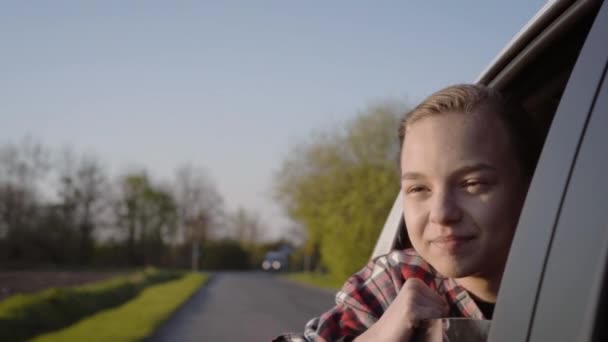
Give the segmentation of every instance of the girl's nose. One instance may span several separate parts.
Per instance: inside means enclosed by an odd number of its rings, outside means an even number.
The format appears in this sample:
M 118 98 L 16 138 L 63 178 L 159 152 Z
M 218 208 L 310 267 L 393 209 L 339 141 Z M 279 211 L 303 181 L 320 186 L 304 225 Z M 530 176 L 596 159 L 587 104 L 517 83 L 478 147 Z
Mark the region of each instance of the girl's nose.
M 432 206 L 430 212 L 430 221 L 439 225 L 449 225 L 461 220 L 462 216 L 462 211 L 455 196 L 454 196 L 447 191 L 441 191 L 435 193 L 432 200 Z

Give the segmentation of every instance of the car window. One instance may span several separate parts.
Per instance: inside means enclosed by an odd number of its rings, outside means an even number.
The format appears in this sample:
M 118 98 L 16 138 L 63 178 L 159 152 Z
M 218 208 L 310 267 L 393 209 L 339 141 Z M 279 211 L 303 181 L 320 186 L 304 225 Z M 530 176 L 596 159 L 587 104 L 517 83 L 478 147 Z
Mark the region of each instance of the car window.
M 600 83 L 603 67 L 603 54 L 597 54 L 586 42 L 597 15 L 601 1 L 578 1 L 563 8 L 543 29 L 504 64 L 503 70 L 495 71 L 492 78 L 482 76 L 479 81 L 497 88 L 520 101 L 535 120 L 549 134 L 522 214 L 501 287 L 501 292 L 494 316 L 494 321 L 500 321 L 498 325 L 493 324 L 490 341 L 522 341 L 527 339 L 537 293 L 561 201 L 567 185 L 568 174 L 573 166 L 578 145 L 595 95 L 594 91 Z M 397 198 L 374 251 L 374 257 L 387 252 L 387 248 L 402 249 L 410 246 L 402 216 L 401 199 Z M 388 238 L 393 244 L 387 244 Z
M 597 95 L 594 101 L 592 113 L 587 120 L 583 136 L 579 145 L 576 157 L 576 163 L 570 173 L 567 189 L 564 195 L 550 248 L 537 301 L 531 335 L 533 341 L 544 341 L 558 336 L 563 340 L 588 340 L 585 336 L 591 334 L 593 319 L 601 292 L 601 285 L 608 247 L 608 237 L 606 204 L 608 200 L 608 183 L 605 176 L 608 171 L 608 156 L 605 149 L 608 142 L 605 130 L 608 125 L 608 80 L 603 69 L 603 83 L 599 91 L 589 90 Z M 608 51 L 603 40 L 597 45 L 605 48 L 595 51 L 596 55 L 605 56 L 601 65 L 605 68 Z M 604 33 L 608 25 L 608 13 L 605 14 L 603 23 Z M 590 35 L 590 41 L 601 36 Z
M 562 300 L 578 301 L 581 297 L 571 290 L 565 298 L 557 298 L 554 291 L 545 292 L 544 287 L 552 284 L 562 289 L 561 295 L 567 283 L 556 283 L 555 274 L 571 277 L 580 283 L 590 280 L 578 278 L 574 275 L 577 266 L 573 243 L 575 241 L 559 237 L 560 226 L 574 236 L 581 228 L 579 218 L 585 215 L 574 211 L 568 224 L 564 223 L 563 211 L 570 200 L 568 196 L 573 179 L 573 174 L 580 166 L 579 154 L 597 96 L 597 90 L 602 82 L 608 51 L 605 41 L 606 23 L 606 8 L 601 9 L 584 43 L 571 75 L 568 80 L 550 129 L 541 158 L 531 185 L 512 246 L 501 286 L 490 336 L 491 341 L 553 340 L 548 336 L 565 338 L 566 334 L 557 334 L 555 327 L 564 328 L 574 323 L 564 317 L 573 317 L 575 311 Z M 571 259 L 559 258 L 556 242 L 560 245 L 560 251 L 570 250 Z M 554 275 L 548 278 L 549 272 Z
M 517 35 L 527 38 L 526 44 L 519 47 L 516 54 L 510 55 L 508 59 L 502 56 L 502 69 L 496 70 L 491 68 L 478 78 L 478 82 L 490 85 L 501 90 L 521 103 L 535 121 L 547 132 L 552 124 L 554 116 L 588 33 L 595 18 L 600 2 L 596 1 L 579 1 L 565 7 L 562 1 L 553 5 L 562 11 L 556 14 L 553 8 L 547 8 L 549 19 L 544 19 L 544 26 L 535 37 L 529 38 L 525 33 Z M 387 253 L 392 249 L 402 249 L 411 247 L 402 218 L 401 198 L 398 197 L 386 221 L 371 258 Z

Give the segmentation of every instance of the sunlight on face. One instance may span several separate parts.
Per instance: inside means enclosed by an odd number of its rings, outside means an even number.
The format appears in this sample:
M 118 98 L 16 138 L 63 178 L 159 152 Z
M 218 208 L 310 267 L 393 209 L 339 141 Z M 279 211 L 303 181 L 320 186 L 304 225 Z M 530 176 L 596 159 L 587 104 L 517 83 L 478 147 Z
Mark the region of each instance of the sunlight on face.
M 403 202 L 405 222 L 413 246 L 421 256 L 444 276 L 459 278 L 474 275 L 490 276 L 502 272 L 526 191 L 526 183 L 520 175 L 519 164 L 512 151 L 506 129 L 496 115 L 449 113 L 444 113 L 419 119 L 409 126 L 404 139 L 401 158 Z

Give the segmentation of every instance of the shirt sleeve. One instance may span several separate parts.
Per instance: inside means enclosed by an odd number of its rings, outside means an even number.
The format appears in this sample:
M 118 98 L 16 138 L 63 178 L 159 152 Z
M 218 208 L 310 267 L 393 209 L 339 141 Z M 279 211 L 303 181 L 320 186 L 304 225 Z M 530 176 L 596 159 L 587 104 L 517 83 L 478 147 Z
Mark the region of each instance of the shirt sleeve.
M 273 341 L 351 341 L 376 323 L 395 298 L 404 281 L 400 266 L 401 255 L 391 253 L 371 261 L 361 270 L 349 278 L 335 297 L 336 305 L 318 318 L 314 318 L 308 322 L 302 335 L 284 335 Z
M 336 305 L 320 317 L 315 331 L 316 335 L 308 334 L 319 341 L 350 341 L 364 332 L 374 324 L 382 315 L 396 296 L 403 283 L 400 277 L 401 272 L 398 267 L 391 267 L 389 260 L 390 255 L 381 257 L 368 263 L 363 269 L 348 279 L 336 296 Z

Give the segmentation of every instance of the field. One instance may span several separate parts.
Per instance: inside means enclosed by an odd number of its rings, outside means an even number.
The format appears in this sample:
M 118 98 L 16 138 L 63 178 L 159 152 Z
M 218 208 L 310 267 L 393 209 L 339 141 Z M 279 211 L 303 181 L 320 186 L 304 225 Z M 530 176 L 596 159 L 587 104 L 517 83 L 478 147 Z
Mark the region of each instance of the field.
M 116 341 L 132 342 L 141 341 L 153 334 L 155 330 L 207 280 L 207 276 L 201 274 L 191 273 L 177 279 L 150 286 L 145 289 L 134 299 L 116 308 L 103 311 L 86 318 L 71 326 L 61 330 L 38 336 L 31 342 L 90 341 L 88 342 Z
M 30 340 L 36 336 L 44 341 L 80 340 L 81 334 L 99 330 L 103 326 L 111 340 L 138 341 L 152 333 L 167 317 L 199 288 L 208 277 L 205 275 L 175 270 L 160 270 L 153 267 L 130 272 L 53 272 L 49 271 L 3 272 L 1 279 L 7 280 L 1 283 L 6 297 L 0 302 L 0 340 L 21 341 Z M 130 329 L 124 329 L 125 323 Z
M 53 287 L 71 287 L 104 280 L 120 275 L 126 274 L 128 272 L 110 271 L 103 272 L 87 271 L 0 271 L 0 301 L 12 295 L 20 293 L 29 293 L 36 292 Z

